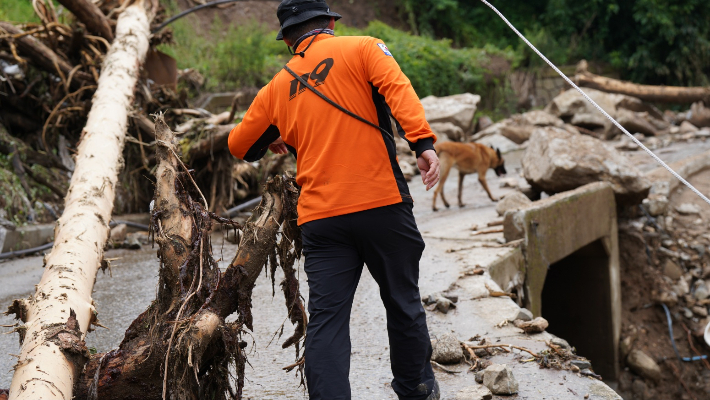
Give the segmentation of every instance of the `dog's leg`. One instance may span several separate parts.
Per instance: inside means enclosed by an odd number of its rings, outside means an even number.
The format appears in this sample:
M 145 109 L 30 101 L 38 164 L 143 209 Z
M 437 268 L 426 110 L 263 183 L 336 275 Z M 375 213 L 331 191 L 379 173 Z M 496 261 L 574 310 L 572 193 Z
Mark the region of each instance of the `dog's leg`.
M 448 177 L 451 168 L 453 163 L 450 157 L 446 153 L 442 153 L 440 157 L 440 179 L 433 196 L 432 211 L 438 211 L 436 204 L 437 195 L 441 194 L 442 201 L 448 209 L 449 205 L 444 196 L 444 185 Z
M 460 208 L 462 208 L 466 205 L 462 203 L 462 197 L 463 183 L 465 175 L 465 173 L 461 172 L 459 172 L 458 191 L 458 203 Z
M 497 202 L 499 200 L 498 199 L 494 197 L 491 193 L 486 180 L 485 175 L 487 171 L 487 168 L 486 170 L 480 171 L 478 173 L 478 179 L 480 183 L 483 187 L 484 189 L 487 193 L 489 197 L 493 202 Z

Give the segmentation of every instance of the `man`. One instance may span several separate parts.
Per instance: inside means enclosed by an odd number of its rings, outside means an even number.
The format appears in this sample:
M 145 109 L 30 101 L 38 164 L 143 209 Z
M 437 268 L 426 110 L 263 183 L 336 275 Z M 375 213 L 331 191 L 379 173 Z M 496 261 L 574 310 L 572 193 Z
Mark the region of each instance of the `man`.
M 414 400 L 439 399 L 439 390 L 430 364 L 431 346 L 418 286 L 419 262 L 424 246 L 412 213 L 412 199 L 397 160 L 390 115 L 396 119 L 396 129 L 416 153 L 424 184 L 431 189 L 439 180 L 439 163 L 433 145 L 436 138 L 425 119 L 423 108 L 410 83 L 383 42 L 371 37 L 333 37 L 334 22 L 342 16 L 330 11 L 324 0 L 284 0 L 276 12 L 282 27 L 277 38 L 293 48 L 294 56 L 287 66 L 309 85 L 282 69 L 258 94 L 241 123 L 229 135 L 229 149 L 234 156 L 249 161 L 260 159 L 268 149 L 281 154 L 291 151 L 297 158 L 297 183 L 302 187 L 298 208 L 309 288 L 309 321 L 305 343 L 305 371 L 310 399 L 338 400 L 351 398 L 349 374 L 351 348 L 349 330 L 351 306 L 364 263 L 379 285 L 381 297 L 386 309 L 394 390 L 400 399 Z M 377 129 L 337 108 L 315 94 L 313 88 L 342 107 L 382 128 Z

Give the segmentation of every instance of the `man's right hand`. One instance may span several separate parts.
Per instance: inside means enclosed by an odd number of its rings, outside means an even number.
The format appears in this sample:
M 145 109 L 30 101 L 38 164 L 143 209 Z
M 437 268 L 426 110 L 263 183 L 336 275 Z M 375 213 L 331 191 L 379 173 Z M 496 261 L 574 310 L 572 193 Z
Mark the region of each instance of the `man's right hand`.
M 434 150 L 426 150 L 421 154 L 417 160 L 417 164 L 421 174 L 423 182 L 427 186 L 427 191 L 434 187 L 439 180 L 440 174 L 440 165 L 438 157 Z
M 288 150 L 282 138 L 280 137 L 270 145 L 269 144 L 269 148 L 273 153 L 278 154 L 287 154 Z

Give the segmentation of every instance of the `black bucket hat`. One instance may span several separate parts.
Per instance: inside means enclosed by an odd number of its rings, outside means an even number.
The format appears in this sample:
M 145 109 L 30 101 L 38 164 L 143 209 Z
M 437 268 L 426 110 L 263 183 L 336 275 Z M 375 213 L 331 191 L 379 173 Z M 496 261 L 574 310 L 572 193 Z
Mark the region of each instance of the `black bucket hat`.
M 337 20 L 343 17 L 339 14 L 331 11 L 325 0 L 283 0 L 280 4 L 277 10 L 277 16 L 280 22 L 281 28 L 277 36 L 276 40 L 283 40 L 283 29 L 306 21 L 319 16 L 330 16 Z

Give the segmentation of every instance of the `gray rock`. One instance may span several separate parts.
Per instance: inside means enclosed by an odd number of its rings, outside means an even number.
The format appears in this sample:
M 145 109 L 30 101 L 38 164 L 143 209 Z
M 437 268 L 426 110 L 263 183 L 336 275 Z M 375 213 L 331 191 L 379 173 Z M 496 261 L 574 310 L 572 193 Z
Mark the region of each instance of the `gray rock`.
M 692 309 L 693 313 L 701 317 L 707 317 L 708 315 L 708 311 L 706 307 L 704 306 L 694 306 Z
M 542 110 L 535 110 L 522 114 L 517 114 L 510 117 L 488 127 L 480 131 L 473 136 L 473 140 L 476 141 L 484 137 L 495 135 L 501 135 L 509 139 L 516 144 L 521 144 L 527 141 L 536 127 L 551 126 L 556 126 L 561 128 L 565 126 L 564 122 L 560 119 Z
M 521 147 L 517 144 L 504 136 L 499 134 L 494 134 L 496 135 L 487 136 L 481 139 L 475 141 L 475 142 L 500 150 L 504 154 L 520 149 Z
M 458 364 L 463 360 L 464 356 L 459 340 L 451 334 L 444 334 L 432 343 L 433 351 L 431 359 L 441 364 Z
M 612 147 L 602 141 L 586 135 L 577 135 L 555 127 L 547 127 L 534 130 L 522 160 L 524 176 L 533 189 L 550 194 L 571 190 L 593 182 L 604 181 L 611 183 L 619 203 L 626 205 L 639 204 L 649 193 L 651 185 L 648 179 L 624 156 Z
M 663 266 L 663 274 L 676 282 L 683 275 L 683 271 L 679 265 L 670 259 L 666 259 L 666 260 Z
M 539 333 L 543 332 L 549 325 L 548 321 L 542 317 L 538 317 L 531 321 L 524 321 L 516 320 L 514 323 L 515 326 L 521 329 L 526 333 L 530 334 Z
M 465 388 L 459 391 L 455 396 L 455 400 L 492 400 L 492 394 L 490 390 L 484 386 L 478 385 Z
M 110 240 L 114 242 L 115 243 L 121 243 L 125 241 L 127 236 L 127 225 L 125 224 L 119 224 L 110 230 Z
M 591 369 L 592 366 L 590 361 L 584 360 L 573 360 L 569 362 L 571 363 L 570 364 L 575 366 L 579 368 L 581 370 L 587 369 Z
M 517 312 L 513 313 L 515 314 L 509 318 L 508 317 L 508 321 L 512 322 L 516 320 L 529 321 L 533 320 L 533 316 L 532 312 L 525 308 L 520 308 Z
M 413 176 L 417 175 L 417 169 L 410 163 L 406 161 L 400 159 L 399 164 L 400 168 L 407 181 L 411 180 Z
M 490 389 L 493 394 L 498 395 L 512 395 L 518 393 L 519 385 L 512 372 L 508 366 L 504 364 L 500 365 L 498 364 L 494 364 L 485 369 L 483 375 L 483 385 Z
M 681 214 L 685 215 L 700 214 L 701 210 L 700 209 L 697 205 L 690 203 L 684 203 L 676 207 L 676 211 Z
M 683 121 L 680 126 L 679 133 L 681 134 L 690 133 L 694 133 L 698 131 L 698 127 L 687 121 Z
M 5 239 L 6 241 L 7 230 L 4 226 L 0 225 L 0 253 L 1 253 L 4 247 Z
M 484 371 L 477 371 L 475 375 L 475 381 L 482 384 L 483 382 Z
M 528 208 L 533 203 L 527 196 L 517 190 L 508 194 L 501 200 L 497 203 L 496 208 L 496 212 L 501 216 L 505 215 L 509 211 L 517 211 Z
M 421 100 L 423 106 L 425 111 L 426 118 L 429 123 L 444 123 L 449 122 L 459 127 L 466 133 L 472 132 L 473 128 L 473 120 L 478 104 L 481 100 L 481 96 L 468 93 L 439 98 L 434 96 L 428 96 Z
M 463 141 L 464 137 L 464 132 L 462 128 L 450 122 L 446 122 L 442 123 L 440 122 L 438 123 L 431 123 L 430 126 L 433 131 L 439 136 L 444 135 L 451 141 L 459 142 Z
M 571 351 L 571 347 L 569 343 L 564 339 L 558 337 L 554 337 L 550 342 L 555 345 L 565 350 Z
M 696 280 L 694 287 L 693 296 L 698 300 L 704 300 L 710 297 L 710 290 L 704 280 L 698 280 L 697 282 Z
M 643 200 L 643 204 L 651 216 L 659 216 L 665 214 L 667 210 L 669 202 L 668 198 L 666 196 L 657 194 L 650 194 L 649 197 Z
M 627 363 L 632 370 L 641 376 L 658 382 L 662 376 L 660 368 L 654 359 L 642 351 L 637 349 L 631 350 L 627 359 Z
M 499 187 L 502 188 L 511 188 L 515 189 L 519 188 L 520 185 L 517 178 L 513 177 L 510 177 L 506 178 L 500 178 L 499 180 L 500 182 Z

